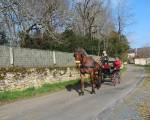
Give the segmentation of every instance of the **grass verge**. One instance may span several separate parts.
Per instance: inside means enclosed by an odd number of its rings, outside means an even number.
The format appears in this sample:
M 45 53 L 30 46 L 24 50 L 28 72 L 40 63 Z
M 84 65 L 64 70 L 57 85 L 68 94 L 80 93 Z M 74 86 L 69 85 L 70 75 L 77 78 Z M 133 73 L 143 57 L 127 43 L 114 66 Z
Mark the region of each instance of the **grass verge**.
M 145 70 L 150 74 L 150 65 L 146 65 L 148 66 L 145 66 Z
M 149 100 L 150 96 L 149 90 L 150 88 L 150 65 L 148 66 L 144 66 L 145 70 L 147 71 L 148 75 L 145 80 L 143 84 L 144 90 L 145 88 L 144 94 L 147 94 L 144 96 L 146 96 L 141 103 L 138 104 L 138 110 L 140 114 L 144 120 L 150 120 L 150 98 Z
M 121 73 L 125 72 L 127 70 L 127 66 L 125 66 L 121 69 Z
M 12 91 L 0 92 L 0 104 L 2 104 L 14 101 L 21 99 L 29 98 L 32 97 L 44 94 L 45 93 L 50 93 L 62 90 L 66 88 L 67 86 L 71 85 L 75 85 L 80 81 L 78 80 L 70 80 L 72 81 L 58 82 L 60 83 L 49 84 L 45 84 L 41 87 L 37 88 L 31 87 L 33 88 L 28 88 L 22 91 Z

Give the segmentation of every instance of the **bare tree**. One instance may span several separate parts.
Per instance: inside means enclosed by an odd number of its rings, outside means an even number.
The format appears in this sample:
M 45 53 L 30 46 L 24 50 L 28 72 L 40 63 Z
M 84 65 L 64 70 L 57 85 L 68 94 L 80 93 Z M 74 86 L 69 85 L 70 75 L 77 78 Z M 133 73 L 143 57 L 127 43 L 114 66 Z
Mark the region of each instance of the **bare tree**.
M 115 21 L 116 31 L 117 31 L 120 36 L 123 32 L 124 32 L 125 28 L 132 24 L 133 24 L 133 18 L 132 7 L 131 9 L 128 3 L 128 0 L 119 0 L 117 5 L 116 8 L 115 14 L 116 12 Z
M 103 2 L 102 0 L 85 0 L 82 2 L 77 3 L 76 7 L 76 11 L 77 15 L 78 16 L 76 20 L 78 28 L 79 28 L 79 32 L 81 30 L 83 34 L 83 35 L 87 35 L 91 38 L 93 34 L 97 32 L 97 27 L 98 27 L 96 23 L 96 19 L 99 14 L 101 14 Z
M 26 16 L 29 26 L 30 27 L 26 28 L 27 31 L 31 30 L 31 28 L 37 25 L 37 24 L 41 26 L 45 31 L 47 31 L 51 38 L 56 39 L 57 35 L 56 37 L 55 32 L 59 30 L 59 27 L 62 27 L 65 23 L 65 14 L 67 10 L 67 4 L 66 0 L 63 0 L 60 4 L 60 1 L 58 0 L 26 0 L 24 7 L 25 13 L 26 11 Z
M 6 27 L 10 36 L 10 38 L 14 38 L 12 41 L 16 40 L 18 36 L 17 34 L 20 30 L 21 31 L 25 33 L 25 35 L 30 33 L 29 32 L 36 28 L 40 26 L 40 29 L 43 29 L 43 31 L 47 32 L 47 33 L 51 38 L 56 40 L 57 38 L 56 32 L 58 32 L 64 26 L 65 26 L 66 17 L 66 13 L 68 5 L 67 0 L 62 0 L 60 4 L 60 1 L 58 0 L 1 0 L 0 3 L 0 10 L 1 22 L 2 20 Z
M 17 32 L 17 25 L 19 25 L 19 19 L 17 15 L 17 12 L 20 6 L 17 4 L 17 0 L 1 0 L 0 3 L 0 13 L 1 19 L 0 19 L 3 25 L 6 32 L 10 34 L 9 35 L 10 41 L 9 42 L 11 46 L 13 45 L 17 45 L 18 41 Z

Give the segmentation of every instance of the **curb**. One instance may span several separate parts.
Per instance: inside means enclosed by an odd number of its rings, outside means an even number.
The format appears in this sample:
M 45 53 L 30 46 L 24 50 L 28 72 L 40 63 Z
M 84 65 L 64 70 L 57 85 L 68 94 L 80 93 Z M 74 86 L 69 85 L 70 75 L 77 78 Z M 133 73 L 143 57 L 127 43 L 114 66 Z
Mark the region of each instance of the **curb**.
M 116 105 L 124 101 L 122 100 L 127 96 L 134 92 L 134 91 L 139 84 L 142 83 L 146 75 L 145 73 L 144 75 L 144 71 L 143 71 L 140 79 L 133 85 L 129 88 L 129 90 L 122 95 L 120 97 L 113 101 L 109 104 L 99 113 L 97 113 L 99 114 L 95 116 L 94 120 L 106 120 L 103 118 L 103 114 L 104 116 L 107 112 L 108 115 L 113 109 Z

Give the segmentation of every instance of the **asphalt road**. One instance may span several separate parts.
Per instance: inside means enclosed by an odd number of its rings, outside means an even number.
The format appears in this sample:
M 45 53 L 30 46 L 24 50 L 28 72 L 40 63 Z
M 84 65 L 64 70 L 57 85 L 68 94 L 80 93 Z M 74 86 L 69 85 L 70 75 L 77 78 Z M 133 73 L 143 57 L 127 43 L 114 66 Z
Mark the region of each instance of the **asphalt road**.
M 101 90 L 97 90 L 95 95 L 91 95 L 88 91 L 92 88 L 86 88 L 87 90 L 84 96 L 79 96 L 78 94 L 75 90 L 69 91 L 66 90 L 40 97 L 38 97 L 26 100 L 19 101 L 9 104 L 1 106 L 0 107 L 0 120 L 99 120 L 100 113 L 106 109 L 110 106 L 112 106 L 116 101 L 120 99 L 131 91 L 134 86 L 141 80 L 143 80 L 144 75 L 144 71 L 143 68 L 139 67 L 132 66 L 128 66 L 128 70 L 122 75 L 122 79 L 121 84 L 115 87 L 110 84 L 112 83 L 104 83 L 100 89 Z

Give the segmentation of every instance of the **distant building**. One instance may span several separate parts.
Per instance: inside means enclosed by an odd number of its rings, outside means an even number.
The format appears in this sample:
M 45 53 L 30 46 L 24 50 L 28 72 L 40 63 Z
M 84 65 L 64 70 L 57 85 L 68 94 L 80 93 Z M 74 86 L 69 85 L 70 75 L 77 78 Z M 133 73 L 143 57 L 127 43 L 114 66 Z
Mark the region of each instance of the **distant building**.
M 128 53 L 128 63 L 130 64 L 134 64 L 134 60 L 136 55 L 136 49 L 130 49 Z
M 135 57 L 134 60 L 135 64 L 144 65 L 150 65 L 150 47 L 145 47 L 143 48 L 138 48 L 135 53 Z

